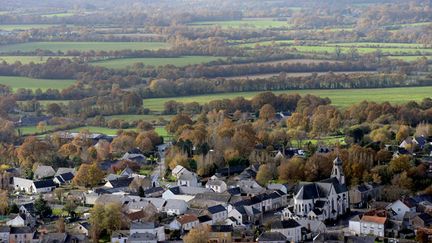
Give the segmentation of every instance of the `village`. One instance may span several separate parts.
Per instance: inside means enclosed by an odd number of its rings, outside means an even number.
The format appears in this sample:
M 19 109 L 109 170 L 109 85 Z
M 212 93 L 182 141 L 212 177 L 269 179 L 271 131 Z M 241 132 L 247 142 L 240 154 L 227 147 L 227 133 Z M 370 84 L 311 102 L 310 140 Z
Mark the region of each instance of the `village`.
M 415 235 L 420 233 L 432 236 L 430 228 L 432 223 L 432 195 L 416 195 L 389 202 L 381 201 L 381 185 L 374 183 L 363 183 L 349 188 L 346 184 L 342 160 L 338 157 L 334 158 L 330 177 L 323 180 L 290 184 L 272 183 L 262 186 L 256 181 L 259 165 L 235 166 L 218 169 L 211 177 L 203 178 L 179 164 L 167 173 L 165 162 L 165 151 L 174 145 L 170 142 L 156 146 L 153 158 L 147 157 L 137 149 L 127 152 L 120 158 L 98 163 L 104 174 L 103 182 L 86 190 L 72 185 L 77 172 L 74 168 L 59 167 L 55 169 L 51 166 L 40 165 L 35 169 L 33 179 L 26 179 L 19 169 L 9 168 L 2 176 L 2 188 L 9 187 L 13 192 L 10 197 L 14 207 L 3 221 L 0 237 L 1 242 L 86 242 L 93 236 L 91 227 L 96 227 L 90 220 L 93 206 L 98 205 L 106 209 L 115 205 L 122 222 L 107 231 L 111 243 L 140 242 L 180 242 L 195 229 L 205 233 L 194 235 L 196 242 L 201 238 L 207 242 L 340 242 L 375 242 L 382 239 L 391 242 L 413 242 Z M 422 147 L 431 142 L 423 137 L 406 138 L 394 152 L 394 156 L 410 152 L 405 148 Z M 275 151 L 274 158 L 304 156 L 298 149 L 290 148 L 284 151 Z M 118 174 L 112 171 L 112 166 L 121 161 L 130 161 Z M 91 134 L 95 146 L 109 138 L 100 134 Z M 147 176 L 137 173 L 141 167 L 153 168 Z M 72 139 L 79 134 L 63 133 L 65 138 Z M 318 153 L 329 153 L 333 148 L 322 148 Z

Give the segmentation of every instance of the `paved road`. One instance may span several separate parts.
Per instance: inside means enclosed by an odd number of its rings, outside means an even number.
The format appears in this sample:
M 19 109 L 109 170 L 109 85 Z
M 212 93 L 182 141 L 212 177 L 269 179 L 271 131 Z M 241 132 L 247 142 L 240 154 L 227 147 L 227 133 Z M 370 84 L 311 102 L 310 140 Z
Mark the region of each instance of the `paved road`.
M 156 162 L 157 164 L 152 173 L 152 179 L 153 177 L 155 181 L 159 181 L 161 176 L 165 175 L 166 168 L 165 165 L 165 152 L 168 147 L 171 146 L 171 143 L 167 143 L 162 146 L 159 147 L 159 151 L 158 152 L 159 156 L 159 160 Z

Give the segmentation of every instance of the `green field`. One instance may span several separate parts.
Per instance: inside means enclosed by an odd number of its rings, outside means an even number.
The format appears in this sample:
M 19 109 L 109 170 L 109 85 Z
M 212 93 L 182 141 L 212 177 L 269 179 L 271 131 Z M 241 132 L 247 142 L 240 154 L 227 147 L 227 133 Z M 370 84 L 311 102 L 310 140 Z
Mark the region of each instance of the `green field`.
M 49 56 L 0 56 L 0 62 L 5 61 L 10 64 L 12 64 L 18 61 L 22 63 L 23 64 L 28 64 L 32 62 L 35 63 L 42 63 L 46 62 L 48 58 L 72 58 L 68 56 L 51 57 Z
M 358 47 L 371 47 L 390 48 L 424 48 L 424 44 L 410 43 L 390 43 L 370 42 L 345 42 L 343 43 L 335 43 L 325 44 L 328 46 L 340 46 L 349 47 L 353 46 Z
M 163 119 L 169 121 L 172 117 L 172 115 L 115 115 L 111 116 L 105 116 L 105 119 L 108 120 L 117 119 L 127 121 L 134 121 L 141 120 L 150 122 L 154 121 L 157 122 L 161 119 Z
M 428 60 L 432 60 L 432 56 L 388 56 L 388 58 L 393 59 L 397 59 L 405 61 L 415 61 L 419 59 L 419 58 L 426 57 Z
M 23 88 L 35 90 L 39 88 L 44 91 L 50 88 L 53 89 L 58 89 L 60 90 L 68 87 L 74 84 L 76 82 L 73 80 L 66 80 L 44 79 L 37 79 L 25 77 L 5 76 L 0 76 L 0 84 L 3 84 L 9 86 L 14 90 L 16 90 L 20 88 Z
M 24 126 L 22 127 L 17 127 L 16 129 L 20 131 L 22 135 L 26 135 L 33 134 L 41 132 L 41 131 L 37 129 L 37 126 Z M 48 125 L 47 125 L 45 131 L 49 131 L 57 127 L 56 126 Z
M 239 47 L 246 48 L 252 48 L 256 46 L 256 45 L 265 46 L 270 46 L 276 44 L 276 45 L 293 44 L 294 42 L 294 40 L 278 40 L 274 41 L 265 41 L 250 43 L 245 43 L 236 45 Z
M 182 56 L 184 57 L 172 58 L 134 58 L 112 59 L 108 60 L 96 61 L 92 63 L 94 65 L 117 69 L 118 68 L 124 68 L 129 67 L 136 63 L 142 63 L 145 65 L 157 66 L 172 65 L 181 67 L 184 66 L 196 64 L 206 63 L 220 59 L 222 57 L 204 56 Z
M 219 26 L 222 28 L 257 28 L 261 29 L 272 28 L 288 28 L 292 26 L 286 21 L 278 21 L 267 18 L 263 18 L 261 19 L 247 19 L 231 21 L 208 21 L 194 22 L 189 24 L 190 26 L 201 27 L 215 26 Z
M 393 55 L 398 54 L 418 55 L 419 54 L 432 54 L 432 48 L 392 48 L 388 47 L 384 48 L 360 47 L 359 47 L 355 49 L 357 49 L 358 53 L 363 54 L 372 53 L 379 49 L 385 54 Z M 335 52 L 335 46 L 306 46 L 294 45 L 289 47 L 294 48 L 298 51 L 301 52 L 324 53 L 330 53 Z M 349 52 L 350 48 L 351 47 L 341 47 L 342 52 L 345 53 Z
M 0 45 L 0 52 L 29 52 L 34 51 L 38 49 L 45 50 L 49 50 L 55 52 L 59 51 L 66 52 L 71 50 L 86 51 L 116 51 L 129 49 L 132 50 L 153 50 L 165 48 L 169 47 L 167 43 L 161 42 L 29 42 L 27 43 L 12 44 L 4 45 Z
M 98 133 L 108 135 L 116 135 L 119 129 L 114 129 L 102 127 L 88 126 L 84 126 L 86 127 L 82 127 L 69 130 L 71 132 L 79 132 L 85 129 L 89 130 L 92 133 Z M 164 137 L 168 137 L 168 134 L 164 127 L 156 127 L 155 130 L 159 135 Z M 129 129 L 122 129 L 125 130 L 137 130 L 133 128 Z
M 6 31 L 21 30 L 39 29 L 48 28 L 56 25 L 46 24 L 26 24 L 24 25 L 0 25 L 0 30 Z
M 388 101 L 395 104 L 408 102 L 412 100 L 416 101 L 420 101 L 424 98 L 431 97 L 432 91 L 432 87 L 405 87 L 403 88 L 364 89 L 327 90 L 300 90 L 278 91 L 274 91 L 275 94 L 287 93 L 290 94 L 297 93 L 301 95 L 310 94 L 323 97 L 327 97 L 331 99 L 333 104 L 339 107 L 345 107 L 365 100 L 377 102 L 383 102 Z M 261 92 L 239 92 L 233 93 L 214 94 L 194 96 L 167 98 L 160 98 L 144 99 L 144 106 L 154 111 L 163 111 L 165 101 L 174 100 L 178 102 L 191 102 L 195 101 L 203 104 L 215 99 L 231 99 L 240 96 L 242 96 L 249 99 Z

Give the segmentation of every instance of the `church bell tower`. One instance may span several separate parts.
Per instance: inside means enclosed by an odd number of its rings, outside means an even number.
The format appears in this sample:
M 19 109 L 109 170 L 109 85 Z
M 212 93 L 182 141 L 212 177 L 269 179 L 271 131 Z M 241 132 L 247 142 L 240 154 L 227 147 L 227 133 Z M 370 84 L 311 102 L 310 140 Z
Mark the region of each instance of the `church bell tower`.
M 333 177 L 337 178 L 340 184 L 345 184 L 345 176 L 344 176 L 342 164 L 343 164 L 342 160 L 338 157 L 337 156 L 333 162 L 333 167 L 331 177 Z

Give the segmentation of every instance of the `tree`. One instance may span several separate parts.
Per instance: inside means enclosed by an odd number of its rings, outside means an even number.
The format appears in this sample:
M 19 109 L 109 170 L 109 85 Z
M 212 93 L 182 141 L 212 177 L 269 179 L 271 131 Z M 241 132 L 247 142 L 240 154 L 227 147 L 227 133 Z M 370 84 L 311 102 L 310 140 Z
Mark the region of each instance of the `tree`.
M 88 187 L 93 187 L 99 184 L 100 183 L 104 176 L 104 172 L 99 168 L 98 164 L 94 163 L 90 164 L 82 164 L 79 168 L 72 182 L 76 185 Z
M 52 214 L 52 210 L 50 206 L 48 205 L 47 201 L 43 199 L 42 195 L 38 195 L 40 196 L 35 200 L 34 205 L 35 212 L 40 218 L 44 218 L 51 215 Z
M 65 222 L 63 217 L 60 217 L 56 222 L 56 226 L 58 233 L 65 233 L 66 228 L 65 226 Z
M 17 152 L 17 156 L 21 167 L 29 169 L 32 168 L 35 163 L 46 164 L 50 164 L 54 160 L 53 157 L 55 156 L 54 152 L 52 148 L 48 142 L 39 140 L 35 137 L 27 137 L 22 145 L 18 147 Z
M 9 206 L 9 201 L 8 192 L 5 190 L 0 190 L 0 213 L 1 215 L 5 215 L 8 210 Z
M 315 181 L 327 178 L 330 176 L 333 165 L 332 164 L 332 160 L 325 156 L 320 154 L 315 153 L 315 154 L 310 157 L 306 162 L 305 164 L 304 173 L 306 176 L 306 180 L 309 181 Z
M 64 115 L 64 114 L 61 107 L 56 103 L 51 103 L 47 105 L 46 110 L 47 108 L 47 113 L 52 115 L 55 116 L 60 117 Z
M 283 161 L 280 165 L 278 169 L 279 175 L 279 179 L 285 181 L 295 182 L 299 181 L 304 180 L 304 166 L 305 162 L 303 158 L 299 157 L 293 157 L 292 159 L 285 161 Z
M 102 221 L 103 227 L 110 235 L 113 231 L 121 229 L 122 224 L 122 217 L 123 217 L 121 209 L 121 205 L 117 203 L 112 203 L 107 205 L 106 205 L 104 209 L 103 219 Z
M 409 156 L 405 155 L 401 155 L 401 156 L 394 158 L 390 161 L 389 166 L 388 168 L 391 173 L 395 174 L 400 173 L 404 171 L 408 171 L 411 167 L 412 166 L 411 159 Z
M 166 127 L 167 131 L 171 133 L 172 134 L 176 133 L 179 128 L 184 125 L 191 125 L 193 122 L 189 116 L 186 114 L 182 113 L 174 116 Z
M 64 204 L 63 210 L 67 212 L 69 216 L 75 216 L 75 211 L 77 208 L 78 207 L 74 201 L 70 200 L 68 200 L 65 205 Z
M 259 184 L 263 186 L 267 185 L 268 182 L 272 179 L 272 175 L 268 166 L 269 165 L 264 164 L 260 166 L 256 176 L 256 179 Z
M 269 104 L 264 104 L 266 105 L 262 106 L 259 112 L 259 118 L 267 121 L 273 119 L 275 116 L 276 111 L 275 110 L 273 106 Z
M 99 204 L 95 204 L 93 208 L 90 211 L 90 215 L 89 222 L 91 226 L 91 237 L 94 243 L 98 243 L 100 235 L 104 228 L 103 226 L 104 212 L 104 206 Z
M 206 243 L 208 242 L 209 234 L 210 230 L 208 225 L 202 225 L 202 226 L 194 228 L 191 230 L 189 232 L 185 237 L 184 235 L 183 241 L 186 243 Z
M 405 125 L 401 125 L 399 128 L 399 129 L 396 135 L 396 140 L 399 142 L 403 141 L 405 139 L 409 136 L 410 132 L 410 127 Z

